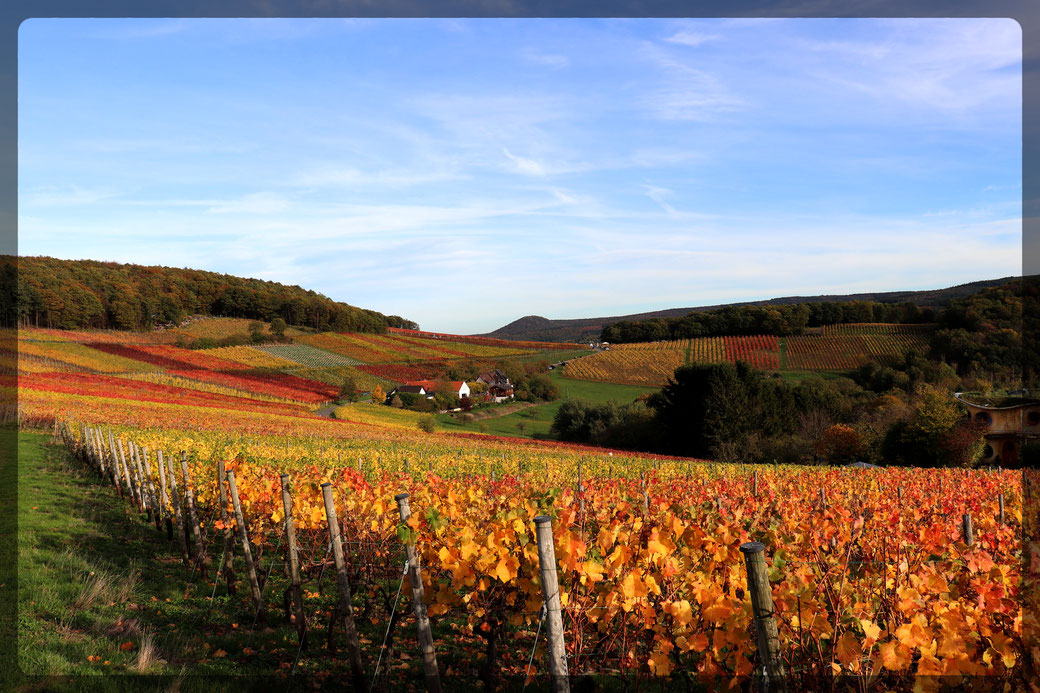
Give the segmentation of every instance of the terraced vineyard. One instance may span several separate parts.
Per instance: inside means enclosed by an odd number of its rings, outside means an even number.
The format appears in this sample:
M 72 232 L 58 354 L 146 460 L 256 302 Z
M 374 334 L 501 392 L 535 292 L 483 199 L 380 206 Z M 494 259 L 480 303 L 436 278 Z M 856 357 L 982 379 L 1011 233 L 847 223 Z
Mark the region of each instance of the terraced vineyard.
M 935 325 L 930 323 L 914 324 L 890 323 L 845 323 L 839 324 L 826 325 L 820 328 L 821 333 L 828 336 L 845 335 L 924 335 L 935 329 Z
M 885 362 L 899 357 L 909 351 L 924 353 L 929 349 L 924 334 L 908 332 L 896 334 L 803 335 L 785 338 L 788 369 L 797 370 L 836 370 L 853 369 L 869 361 Z
M 328 351 L 303 344 L 292 344 L 290 345 L 268 345 L 253 347 L 256 349 L 270 355 L 295 364 L 318 368 L 360 365 L 359 361 Z
M 909 351 L 924 353 L 928 350 L 928 326 L 883 325 L 873 332 L 862 326 L 851 325 L 848 333 L 811 334 L 779 338 L 772 336 L 734 336 L 699 338 L 685 340 L 613 345 L 609 350 L 571 361 L 564 369 L 564 374 L 574 378 L 637 385 L 662 386 L 678 366 L 693 363 L 715 363 L 744 361 L 756 368 L 768 371 L 832 371 L 853 369 L 869 361 L 885 362 L 900 358 Z
M 54 338 L 43 341 L 20 340 L 17 352 L 22 356 L 31 358 L 35 357 L 60 363 L 76 369 L 102 373 L 157 371 L 159 366 L 109 351 L 104 348 L 93 348 L 79 341 L 59 341 Z
M 247 346 L 234 346 L 206 350 L 207 354 L 254 368 L 291 368 L 299 366 L 297 362 L 271 354 L 258 348 Z
M 675 369 L 687 363 L 694 354 L 700 354 L 714 359 L 725 350 L 721 338 L 715 338 L 711 343 L 692 345 L 700 340 L 687 340 L 614 345 L 606 351 L 570 361 L 563 371 L 564 375 L 574 378 L 626 384 L 655 386 L 663 384 L 673 374 Z

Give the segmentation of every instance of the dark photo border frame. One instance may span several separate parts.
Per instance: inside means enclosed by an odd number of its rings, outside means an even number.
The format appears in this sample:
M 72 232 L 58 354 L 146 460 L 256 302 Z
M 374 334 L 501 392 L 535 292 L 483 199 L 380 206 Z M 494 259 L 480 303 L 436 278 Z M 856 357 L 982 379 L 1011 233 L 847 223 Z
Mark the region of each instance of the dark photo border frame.
M 1040 276 L 1040 0 L 697 0 L 686 2 L 663 0 L 636 2 L 616 0 L 549 2 L 534 0 L 443 0 L 436 2 L 416 2 L 408 0 L 312 0 L 293 3 L 285 0 L 211 0 L 131 2 L 124 0 L 7 0 L 0 4 L 0 255 L 18 256 L 18 176 L 18 33 L 21 22 L 31 18 L 165 18 L 304 17 L 555 18 L 569 17 L 664 18 L 780 17 L 787 18 L 929 18 L 933 17 L 1012 18 L 1021 25 L 1023 42 L 1022 89 L 1022 276 L 1026 278 L 1026 307 L 1023 334 L 1026 355 L 1038 354 L 1037 344 L 1040 309 L 1040 291 L 1029 278 Z M 0 689 L 6 680 L 25 690 L 166 690 L 171 682 L 148 677 L 70 677 L 63 680 L 30 678 L 19 673 L 17 655 L 17 437 L 13 429 L 0 429 L 0 668 Z M 189 678 L 179 682 L 179 690 L 210 690 L 219 685 L 231 690 L 271 689 L 285 691 L 285 679 L 258 676 L 214 679 Z M 0 406 L 17 406 L 15 401 L 3 401 Z M 544 681 L 530 688 L 544 690 Z

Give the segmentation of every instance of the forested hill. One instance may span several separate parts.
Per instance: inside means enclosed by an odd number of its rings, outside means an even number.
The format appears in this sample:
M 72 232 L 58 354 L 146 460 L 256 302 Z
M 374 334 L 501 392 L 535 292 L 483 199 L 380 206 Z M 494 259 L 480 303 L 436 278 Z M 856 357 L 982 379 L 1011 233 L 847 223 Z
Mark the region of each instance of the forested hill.
M 999 279 L 985 280 L 934 290 L 879 292 L 841 295 L 789 296 L 756 301 L 683 308 L 676 308 L 622 316 L 569 319 L 549 319 L 535 315 L 525 316 L 483 336 L 505 339 L 522 340 L 581 342 L 599 339 L 603 328 L 614 323 L 639 321 L 657 318 L 673 318 L 686 316 L 691 313 L 706 312 L 731 307 L 867 301 L 887 304 L 910 303 L 922 309 L 944 309 L 952 300 L 969 296 L 989 287 L 1002 285 L 1015 280 L 1014 276 Z
M 414 327 L 410 321 L 335 301 L 321 294 L 295 286 L 198 270 L 83 260 L 63 260 L 47 257 L 4 257 L 0 261 L 0 320 L 6 326 L 20 324 L 64 329 L 103 328 L 135 330 L 179 322 L 188 315 L 217 315 L 269 321 L 280 316 L 288 324 L 324 330 L 384 332 L 388 326 Z

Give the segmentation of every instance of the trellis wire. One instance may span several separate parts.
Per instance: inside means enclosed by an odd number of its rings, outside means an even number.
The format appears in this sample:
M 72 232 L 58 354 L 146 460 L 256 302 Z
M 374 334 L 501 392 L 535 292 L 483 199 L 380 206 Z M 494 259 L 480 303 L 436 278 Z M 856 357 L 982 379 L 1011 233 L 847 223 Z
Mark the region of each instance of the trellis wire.
M 539 611 L 540 616 L 531 653 L 525 672 L 525 678 L 522 692 L 526 690 L 530 676 L 530 670 L 540 637 L 540 631 L 547 614 L 547 608 L 544 600 Z
M 404 580 L 408 572 L 408 563 L 407 560 L 404 564 L 401 580 L 399 586 L 389 618 L 387 627 L 379 652 L 372 681 L 373 686 L 378 676 L 379 669 L 384 648 L 391 628 L 393 624 L 393 619 L 402 589 Z
M 261 599 L 266 588 L 269 583 L 272 570 L 274 566 L 274 562 L 273 558 L 269 565 L 269 566 L 261 592 Z M 255 627 L 261 607 L 258 607 L 254 615 L 254 620 L 250 630 L 255 629 Z M 282 541 L 282 537 L 280 536 L 273 555 L 276 557 Z

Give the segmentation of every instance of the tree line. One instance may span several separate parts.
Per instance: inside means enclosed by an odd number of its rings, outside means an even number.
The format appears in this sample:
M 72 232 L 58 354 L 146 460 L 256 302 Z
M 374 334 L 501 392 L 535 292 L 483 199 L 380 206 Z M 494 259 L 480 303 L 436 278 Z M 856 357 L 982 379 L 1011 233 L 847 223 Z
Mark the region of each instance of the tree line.
M 871 301 L 836 301 L 756 306 L 731 306 L 670 318 L 654 318 L 636 321 L 619 321 L 606 326 L 601 330 L 601 340 L 612 343 L 623 343 L 671 340 L 730 335 L 771 335 L 784 336 L 800 334 L 808 327 L 848 323 L 931 323 L 937 318 L 932 308 L 922 308 L 911 302 L 895 303 L 883 303 Z
M 983 429 L 969 420 L 951 393 L 962 380 L 951 367 L 911 353 L 896 368 L 868 364 L 848 377 L 812 377 L 793 382 L 756 370 L 744 362 L 680 367 L 661 390 L 633 403 L 594 405 L 578 401 L 563 402 L 550 429 L 556 439 L 646 452 L 714 459 L 725 462 L 780 463 L 846 463 L 859 460 L 875 463 L 921 466 L 973 466 L 980 458 L 984 448 Z
M 984 446 L 983 430 L 970 421 L 953 395 L 954 391 L 999 392 L 1025 387 L 1034 393 L 1040 384 L 1040 353 L 1036 339 L 1040 322 L 1040 281 L 1030 277 L 953 300 L 939 315 L 905 309 L 904 321 L 936 321 L 927 354 L 908 353 L 895 363 L 864 363 L 858 370 L 792 381 L 756 370 L 746 363 L 683 366 L 660 391 L 631 403 L 611 403 L 597 406 L 571 401 L 563 403 L 554 420 L 552 432 L 557 439 L 642 451 L 745 462 L 846 462 L 858 459 L 876 463 L 922 466 L 972 466 L 981 457 Z M 744 307 L 712 311 L 720 321 L 705 313 L 705 324 L 713 328 L 762 330 L 769 322 L 763 316 L 775 307 Z M 776 307 L 780 315 L 796 316 L 787 327 L 800 325 L 809 304 Z M 862 322 L 858 313 L 842 313 L 854 322 Z M 1023 461 L 1035 452 L 1023 448 Z
M 270 321 L 280 318 L 290 325 L 308 327 L 323 331 L 385 332 L 388 327 L 418 328 L 414 322 L 335 301 L 321 294 L 295 286 L 198 270 L 83 260 L 63 260 L 46 257 L 6 257 L 0 261 L 0 283 L 5 289 L 0 295 L 0 322 L 9 327 L 17 325 L 67 329 L 106 328 L 124 330 L 140 330 L 159 325 L 177 325 L 188 315 L 210 315 Z

